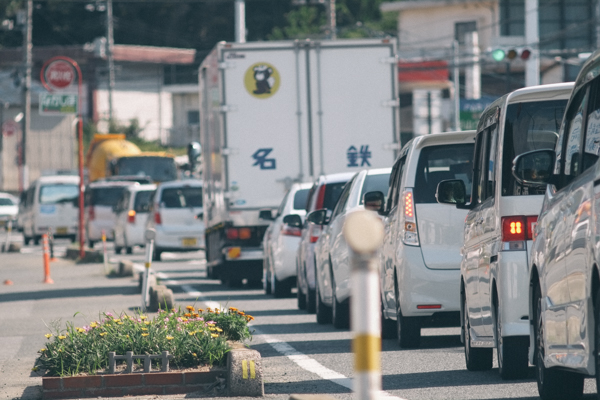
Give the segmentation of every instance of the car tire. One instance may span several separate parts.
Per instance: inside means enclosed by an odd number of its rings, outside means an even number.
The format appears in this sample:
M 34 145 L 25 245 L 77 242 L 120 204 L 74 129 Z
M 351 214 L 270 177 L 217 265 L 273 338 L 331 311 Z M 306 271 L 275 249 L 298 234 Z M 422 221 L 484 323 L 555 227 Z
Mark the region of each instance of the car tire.
M 126 254 L 132 254 L 133 252 L 133 248 L 130 246 L 128 246 L 124 249 L 126 249 Z
M 544 351 L 543 322 L 541 308 L 541 290 L 538 284 L 534 288 L 533 305 L 535 308 L 534 312 L 535 318 L 534 333 L 536 349 L 535 348 L 536 364 L 536 377 L 539 395 L 542 400 L 551 400 L 568 399 L 577 400 L 583 396 L 584 384 L 584 375 L 555 368 L 546 368 L 544 364 Z
M 115 250 L 115 254 L 121 254 L 123 249 L 121 246 L 115 246 L 114 249 Z
M 527 377 L 528 373 L 528 346 L 517 341 L 522 338 L 504 337 L 501 336 L 501 321 L 499 318 L 499 312 L 497 302 L 493 308 L 494 325 L 496 337 L 496 344 L 499 373 L 502 379 L 506 380 L 513 379 L 522 379 Z
M 349 329 L 350 325 L 350 316 L 349 301 L 343 302 L 338 302 L 337 297 L 336 289 L 335 280 L 332 273 L 332 309 L 331 307 L 332 320 L 334 327 L 338 329 Z
M 332 316 L 331 313 L 331 308 L 324 304 L 321 298 L 319 288 L 318 282 L 315 283 L 316 288 L 315 292 L 316 310 L 316 315 L 317 323 L 322 324 L 327 324 L 331 323 Z
M 77 240 L 77 235 L 72 235 L 70 239 L 71 241 L 71 243 L 75 243 Z
M 29 245 L 31 240 L 31 237 L 24 235 L 24 243 L 25 245 Z
M 271 279 L 270 274 L 267 269 L 263 269 L 263 288 L 266 295 L 270 295 L 272 292 L 271 283 Z
M 276 274 L 273 273 L 271 276 L 271 291 L 275 298 L 285 298 L 290 297 L 291 291 L 291 286 L 287 280 L 281 281 L 277 279 Z
M 381 305 L 380 318 L 381 316 L 381 339 L 397 339 L 397 332 L 396 321 L 386 318 L 383 311 L 383 302 Z
M 161 259 L 162 250 L 161 250 L 156 247 L 155 247 L 152 254 L 152 260 L 155 261 L 160 261 Z
M 302 291 L 300 288 L 299 284 L 297 290 L 297 306 L 299 310 L 305 310 L 307 307 L 307 300 L 306 296 Z
M 315 290 L 311 290 L 306 274 L 306 269 L 305 267 L 303 272 L 304 276 L 304 281 L 306 285 L 306 294 L 305 292 L 306 300 L 306 311 L 310 314 L 315 314 L 316 312 L 316 295 Z
M 398 345 L 402 348 L 416 348 L 420 346 L 421 332 L 420 322 L 414 317 L 404 317 L 402 314 L 398 284 L 396 282 L 396 328 Z
M 477 348 L 471 347 L 470 324 L 468 314 L 468 310 L 465 296 L 464 293 L 462 297 L 463 307 L 463 323 L 464 347 L 466 366 L 469 371 L 483 371 L 492 369 L 493 363 L 493 348 Z
M 38 245 L 40 244 L 41 236 L 34 236 L 33 241 L 34 245 Z
M 88 242 L 88 245 L 90 249 L 93 249 L 94 247 L 95 241 L 94 241 L 90 239 Z

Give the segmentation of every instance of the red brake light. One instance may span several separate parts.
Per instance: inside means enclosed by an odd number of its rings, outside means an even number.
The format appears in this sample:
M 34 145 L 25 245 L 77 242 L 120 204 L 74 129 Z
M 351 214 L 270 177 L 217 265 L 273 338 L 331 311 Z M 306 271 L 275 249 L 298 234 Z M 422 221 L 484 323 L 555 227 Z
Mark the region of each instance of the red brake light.
M 414 208 L 413 197 L 412 192 L 406 192 L 404 198 L 404 208 L 405 216 L 409 218 L 413 218 L 414 216 Z
M 281 234 L 285 236 L 293 236 L 300 237 L 301 235 L 301 228 L 295 227 L 290 226 L 286 224 L 283 224 L 281 228 Z
M 326 185 L 321 185 L 320 189 L 319 187 L 319 192 L 317 198 L 316 204 L 315 206 L 315 210 L 318 210 L 323 208 L 324 200 L 325 195 Z
M 128 220 L 127 218 L 128 223 L 132 223 L 131 224 L 135 223 L 135 218 L 136 214 L 135 210 L 129 210 L 128 215 Z
M 154 220 L 157 225 L 163 224 L 162 223 L 161 216 L 159 212 L 158 211 L 154 213 Z
M 517 241 L 532 240 L 533 225 L 537 222 L 537 216 L 531 216 L 527 217 L 523 216 L 502 217 L 502 241 L 505 242 Z
M 237 229 L 235 228 L 228 228 L 226 231 L 226 238 L 230 240 L 235 240 L 239 238 L 239 233 Z
M 89 217 L 89 220 L 94 220 L 95 218 L 95 211 L 94 206 L 90 206 L 89 209 L 88 213 Z
M 251 229 L 249 228 L 239 228 L 239 239 L 246 240 L 251 238 L 252 234 Z
M 528 241 L 529 240 L 533 240 L 534 238 L 534 234 L 536 223 L 537 225 L 538 216 L 528 216 L 526 217 L 527 227 L 526 232 Z

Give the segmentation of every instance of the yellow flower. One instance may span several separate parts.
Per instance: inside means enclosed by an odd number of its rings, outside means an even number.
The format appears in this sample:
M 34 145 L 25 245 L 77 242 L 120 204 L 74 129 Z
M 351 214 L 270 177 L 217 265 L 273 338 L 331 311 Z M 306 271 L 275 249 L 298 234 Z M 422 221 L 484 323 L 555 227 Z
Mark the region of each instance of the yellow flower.
M 145 326 L 146 325 L 150 325 L 151 322 L 149 321 L 144 321 Z
M 96 322 L 92 322 L 90 325 L 91 328 L 95 328 L 97 327 L 97 323 Z
M 202 313 L 205 311 L 203 309 L 199 308 L 198 311 L 198 313 Z
M 194 313 L 191 315 L 195 318 L 198 318 L 199 316 L 199 314 L 198 313 Z
M 44 336 L 49 339 L 49 338 L 53 336 L 53 335 L 49 333 Z
M 121 321 L 119 318 L 115 318 L 114 320 L 113 318 L 113 322 L 117 322 L 117 323 Z
M 189 318 L 189 317 L 193 316 L 189 313 L 185 313 L 184 316 Z
M 147 328 L 141 328 L 142 331 L 146 331 L 149 329 Z
M 181 318 L 182 322 L 186 322 L 189 320 L 187 318 L 183 317 Z
M 196 353 L 192 353 L 193 356 L 196 357 L 197 357 L 197 354 Z
M 208 326 L 213 326 L 216 324 L 212 323 L 207 323 Z
M 31 370 L 35 372 L 36 370 L 37 372 L 39 368 L 36 366 L 31 369 Z
M 194 331 L 187 333 L 191 336 L 195 335 L 196 332 Z
M 167 340 L 171 340 L 175 337 L 173 337 L 169 335 L 167 336 L 166 337 Z
M 245 315 L 245 313 L 241 311 L 238 311 L 237 314 L 243 316 Z
M 210 331 L 214 331 L 217 329 L 214 327 L 210 326 L 209 329 Z
M 216 314 L 219 315 L 220 315 L 220 311 L 218 310 L 216 310 Z
M 223 332 L 223 330 L 222 329 L 217 327 L 218 328 L 215 328 L 217 332 Z
M 63 335 L 59 335 L 58 338 L 59 340 L 63 340 L 67 337 Z
M 107 332 L 103 332 L 99 334 L 101 337 L 102 335 L 102 337 L 107 335 Z
M 254 317 L 250 315 L 246 315 L 246 319 L 249 321 L 256 319 Z
M 146 318 L 148 317 L 143 315 L 139 317 L 142 321 L 143 320 L 148 319 Z
M 85 330 L 81 328 L 77 327 L 79 328 L 76 328 L 76 329 L 78 333 L 82 333 L 86 331 Z
M 122 322 L 118 322 L 118 325 L 122 325 L 125 323 Z
M 220 336 L 217 334 L 211 334 L 212 337 L 215 338 L 216 338 Z
M 190 311 L 194 310 L 194 307 L 189 305 L 185 308 Z
M 41 353 L 42 353 L 46 351 L 46 350 L 47 349 L 43 348 L 38 351 Z
M 129 338 L 129 335 L 126 335 L 126 338 Z
M 229 307 L 229 310 L 234 312 L 238 311 L 238 309 L 234 307 Z
M 142 335 L 140 336 L 144 337 L 149 336 L 149 333 L 142 333 Z

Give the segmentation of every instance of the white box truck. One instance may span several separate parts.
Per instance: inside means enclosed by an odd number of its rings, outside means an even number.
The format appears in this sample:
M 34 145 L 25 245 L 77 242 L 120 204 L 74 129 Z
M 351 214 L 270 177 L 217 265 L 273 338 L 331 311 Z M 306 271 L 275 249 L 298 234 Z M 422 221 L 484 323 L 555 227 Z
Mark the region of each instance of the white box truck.
M 219 278 L 235 287 L 245 279 L 252 284 L 259 284 L 262 277 L 262 237 L 270 221 L 259 218 L 259 210 L 276 209 L 292 182 L 308 182 L 323 174 L 392 166 L 400 142 L 399 127 L 396 42 L 393 38 L 324 41 L 304 40 L 243 43 L 219 43 L 203 61 L 199 69 L 200 111 L 200 126 L 203 162 L 204 200 L 204 218 L 206 226 L 206 255 L 209 278 Z

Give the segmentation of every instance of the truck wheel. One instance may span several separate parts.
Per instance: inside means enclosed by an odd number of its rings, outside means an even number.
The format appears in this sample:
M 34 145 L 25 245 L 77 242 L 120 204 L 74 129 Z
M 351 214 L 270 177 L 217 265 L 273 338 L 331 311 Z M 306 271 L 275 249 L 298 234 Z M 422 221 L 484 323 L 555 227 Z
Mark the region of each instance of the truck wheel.
M 469 371 L 480 371 L 489 370 L 492 368 L 493 360 L 493 348 L 477 348 L 471 347 L 470 327 L 469 316 L 465 295 L 463 295 L 463 314 L 464 322 L 463 320 L 464 332 L 464 347 L 466 366 Z
M 315 298 L 316 302 L 316 312 L 317 322 L 320 324 L 326 324 L 331 323 L 332 316 L 331 313 L 331 308 L 324 304 L 321 298 L 319 288 L 318 282 L 316 282 Z
M 554 368 L 546 368 L 544 364 L 544 354 L 545 354 L 543 333 L 544 327 L 541 309 L 541 290 L 538 284 L 534 289 L 533 305 L 535 308 L 535 319 L 534 331 L 536 342 L 536 376 L 539 395 L 542 400 L 577 399 L 581 398 L 583 394 L 584 384 L 584 375 Z
M 496 303 L 493 308 L 498 365 L 500 375 L 502 379 L 521 379 L 527 377 L 528 373 L 528 346 L 518 341 L 522 338 L 516 337 L 502 337 L 501 332 L 501 321 L 499 317 L 499 311 Z

